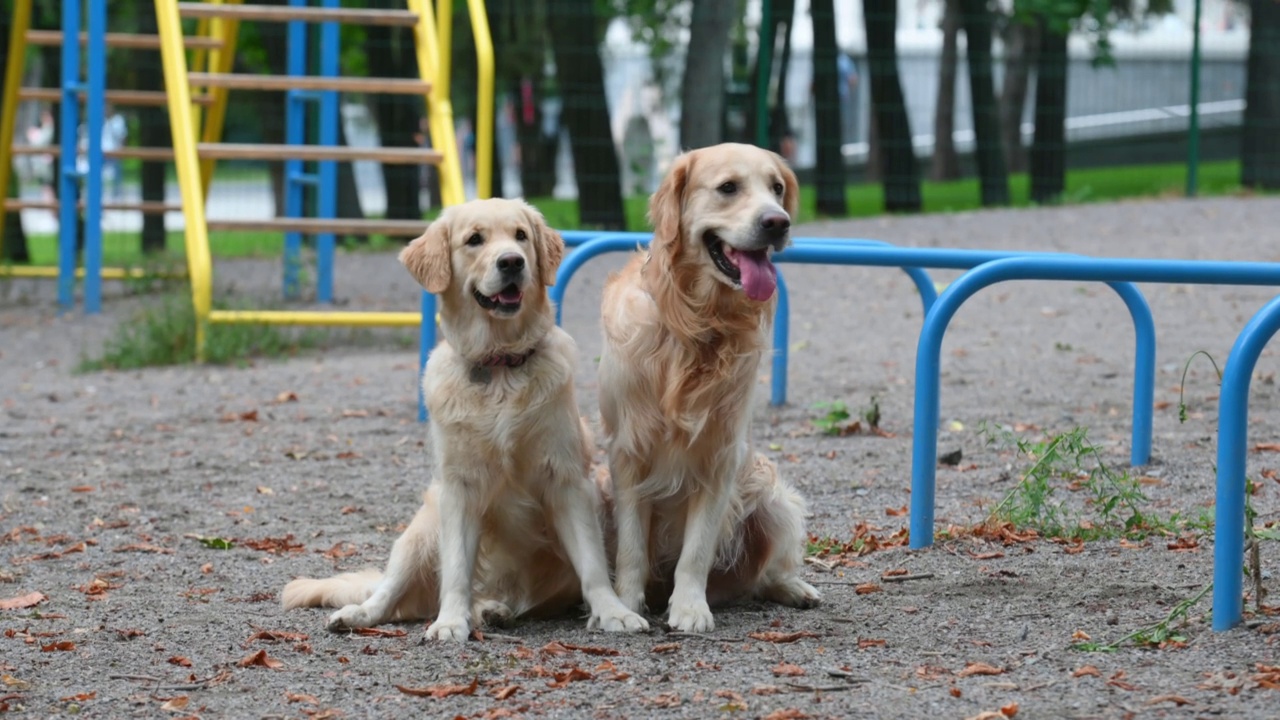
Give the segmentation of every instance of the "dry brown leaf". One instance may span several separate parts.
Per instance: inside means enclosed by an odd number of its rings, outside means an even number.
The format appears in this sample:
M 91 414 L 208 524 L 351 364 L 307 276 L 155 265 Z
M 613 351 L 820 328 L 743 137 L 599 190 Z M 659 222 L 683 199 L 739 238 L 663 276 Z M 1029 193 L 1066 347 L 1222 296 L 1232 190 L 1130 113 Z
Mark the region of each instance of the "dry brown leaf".
M 770 669 L 775 676 L 783 677 L 801 676 L 806 674 L 806 671 L 801 667 L 792 663 L 782 662 Z
M 815 633 L 807 631 L 799 631 L 786 633 L 773 631 L 764 631 L 762 632 L 754 632 L 747 634 L 750 638 L 766 642 L 782 644 L 795 642 L 803 638 L 817 638 L 820 636 Z
M 966 664 L 966 667 L 956 673 L 956 677 L 966 677 L 978 675 L 987 676 L 1003 674 L 1006 670 L 995 667 L 989 664 L 980 662 L 971 662 Z
M 1107 680 L 1106 684 L 1128 691 L 1133 691 L 1138 688 L 1134 685 L 1124 680 L 1126 673 L 1124 670 L 1118 670 Z
M 682 703 L 681 699 L 678 693 L 674 692 L 661 693 L 651 698 L 645 698 L 641 700 L 642 704 L 652 707 L 661 707 L 668 708 L 679 707 Z
M 1102 676 L 1101 672 L 1097 667 L 1090 665 L 1086 665 L 1079 668 L 1072 673 L 1072 677 L 1077 678 L 1088 676 L 1100 678 Z
M 177 696 L 167 700 L 161 707 L 162 710 L 173 712 L 180 712 L 186 709 L 189 703 L 189 699 L 188 696 Z
M 966 718 L 965 720 L 1005 720 L 1006 716 L 999 712 L 991 711 L 984 711 L 977 715 Z
M 873 583 L 864 583 L 856 585 L 855 592 L 858 595 L 864 595 L 883 591 L 882 587 Z
M 906 568 L 897 568 L 888 570 L 882 573 L 882 577 L 886 578 L 891 577 L 904 576 L 910 573 Z
M 656 653 L 660 654 L 665 653 L 670 653 L 678 651 L 681 647 L 680 642 L 674 642 L 670 643 L 667 643 L 656 645 L 649 651 L 652 653 Z
M 885 508 L 885 515 L 892 517 L 905 516 L 908 512 L 908 505 L 904 505 L 899 508 Z
M 1254 446 L 1253 451 L 1256 452 L 1280 452 L 1280 443 L 1259 443 Z
M 394 638 L 403 637 L 407 634 L 405 630 L 401 629 L 363 628 L 356 628 L 351 631 L 353 634 L 370 637 Z M 304 634 L 301 639 L 307 639 Z
M 888 642 L 884 639 L 859 638 L 857 644 L 859 650 L 876 647 L 885 647 Z
M 161 547 L 150 543 L 131 543 L 114 548 L 114 552 L 140 552 L 162 554 L 173 554 L 173 549 Z
M 1000 714 L 1007 718 L 1011 718 L 1018 714 L 1019 708 L 1018 704 L 1015 702 L 1011 702 L 1011 703 L 1000 708 Z
M 955 686 L 952 686 L 949 691 L 949 693 L 952 697 L 959 698 L 962 696 L 962 692 L 960 688 Z
M 811 716 L 797 709 L 791 708 L 777 710 L 763 717 L 763 720 L 803 720 Z
M 1071 639 L 1078 642 L 1086 642 L 1091 640 L 1091 636 L 1082 630 L 1077 629 L 1072 635 Z
M 993 552 L 973 553 L 969 553 L 971 558 L 978 560 L 984 560 L 999 559 L 1005 557 L 1005 553 L 998 551 L 991 551 Z
M 240 667 L 264 667 L 274 669 L 284 666 L 282 662 L 268 656 L 266 650 L 260 650 L 241 659 L 237 664 Z
M 173 656 L 167 659 L 167 663 L 183 667 L 192 667 L 192 662 L 188 658 L 181 656 Z
M 81 485 L 79 486 L 75 486 L 71 488 L 71 492 L 78 493 L 86 493 L 95 491 L 95 487 L 91 485 Z
M 0 600 L 0 610 L 22 609 L 32 607 L 46 600 L 47 596 L 40 592 L 34 591 L 26 595 Z
M 60 698 L 60 702 L 82 702 L 95 699 L 97 695 L 97 691 L 91 691 Z
M 310 704 L 318 705 L 319 701 L 314 696 L 286 691 L 285 694 L 286 701 L 289 703 L 302 702 Z
M 490 692 L 491 696 L 498 700 L 504 700 L 509 698 L 521 690 L 520 685 L 510 685 L 500 688 L 498 688 Z
M 308 640 L 309 636 L 303 633 L 273 630 L 263 630 L 259 629 L 246 640 L 246 645 L 251 642 L 258 640 L 273 642 L 299 642 Z
M 70 651 L 74 650 L 76 647 L 75 643 L 70 641 L 61 641 L 41 646 L 41 652 Z
M 415 688 L 398 685 L 394 685 L 401 693 L 417 697 L 427 697 L 440 698 L 458 695 L 474 695 L 478 685 L 478 678 L 474 678 L 470 684 L 466 685 L 449 684 L 432 686 L 421 688 Z
M 1163 695 L 1152 698 L 1146 702 L 1146 705 L 1153 705 L 1165 702 L 1171 702 L 1180 707 L 1181 705 L 1194 704 L 1194 701 L 1178 695 Z

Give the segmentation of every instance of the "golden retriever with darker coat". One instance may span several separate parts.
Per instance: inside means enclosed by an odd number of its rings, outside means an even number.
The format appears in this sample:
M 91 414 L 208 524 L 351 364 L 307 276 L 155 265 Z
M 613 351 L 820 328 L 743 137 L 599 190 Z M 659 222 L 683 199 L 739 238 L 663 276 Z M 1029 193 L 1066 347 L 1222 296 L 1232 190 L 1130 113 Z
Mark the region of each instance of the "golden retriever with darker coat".
M 435 466 L 434 478 L 412 523 L 394 544 L 385 573 L 372 570 L 319 580 L 303 578 L 287 584 L 283 594 L 284 608 L 319 606 L 340 608 L 329 617 L 330 629 L 370 627 L 393 620 L 435 619 L 426 632 L 433 639 L 463 641 L 474 624 L 525 615 L 562 613 L 585 600 L 591 611 L 589 626 L 611 631 L 647 630 L 646 620 L 622 604 L 612 588 L 602 534 L 603 498 L 600 488 L 587 477 L 593 443 L 580 417 L 574 393 L 575 342 L 556 325 L 545 287 L 552 285 L 564 250 L 563 241 L 535 209 L 520 201 L 493 199 L 451 207 L 399 255 L 402 263 L 428 291 L 439 294 L 443 341 L 431 354 L 422 379 L 428 409 Z
M 715 628 L 710 606 L 751 595 L 798 608 L 819 604 L 819 592 L 798 577 L 804 549 L 804 503 L 796 491 L 779 478 L 775 464 L 753 450 L 749 427 L 776 304 L 776 272 L 769 255 L 789 244 L 790 221 L 796 210 L 798 186 L 794 175 L 778 155 L 749 145 L 724 144 L 682 154 L 650 201 L 653 243 L 607 282 L 603 301 L 604 350 L 600 362 L 600 405 L 608 442 L 616 531 L 616 590 L 630 610 L 667 605 L 669 626 L 684 632 L 704 632 Z

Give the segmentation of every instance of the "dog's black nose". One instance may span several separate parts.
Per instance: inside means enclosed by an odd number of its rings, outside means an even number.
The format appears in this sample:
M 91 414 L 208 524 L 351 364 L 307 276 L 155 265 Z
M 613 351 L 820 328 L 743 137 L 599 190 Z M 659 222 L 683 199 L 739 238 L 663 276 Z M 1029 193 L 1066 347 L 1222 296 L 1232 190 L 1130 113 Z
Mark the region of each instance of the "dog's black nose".
M 761 217 L 759 221 L 760 228 L 764 233 L 773 238 L 780 238 L 786 235 L 790 227 L 790 219 L 785 213 L 777 212 L 766 212 Z
M 523 270 L 525 266 L 525 259 L 522 255 L 515 253 L 509 253 L 501 256 L 496 260 L 497 267 L 503 274 L 514 274 Z

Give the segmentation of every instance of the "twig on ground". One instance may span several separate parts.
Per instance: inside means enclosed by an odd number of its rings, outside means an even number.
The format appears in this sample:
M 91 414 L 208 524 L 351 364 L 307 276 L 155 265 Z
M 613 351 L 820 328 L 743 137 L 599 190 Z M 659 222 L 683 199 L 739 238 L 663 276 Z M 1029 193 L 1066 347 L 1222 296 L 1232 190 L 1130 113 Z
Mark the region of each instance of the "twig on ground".
M 903 582 L 933 578 L 935 574 L 931 573 L 918 573 L 920 574 L 909 575 L 887 576 L 881 577 L 881 582 Z
M 801 692 L 820 692 L 849 690 L 854 688 L 858 684 L 870 681 L 866 679 L 858 679 L 850 678 L 847 685 L 834 685 L 818 686 L 787 682 L 786 685 L 793 690 Z
M 108 676 L 108 679 L 137 681 L 142 682 L 160 682 L 163 680 L 154 676 L 131 674 L 113 674 Z

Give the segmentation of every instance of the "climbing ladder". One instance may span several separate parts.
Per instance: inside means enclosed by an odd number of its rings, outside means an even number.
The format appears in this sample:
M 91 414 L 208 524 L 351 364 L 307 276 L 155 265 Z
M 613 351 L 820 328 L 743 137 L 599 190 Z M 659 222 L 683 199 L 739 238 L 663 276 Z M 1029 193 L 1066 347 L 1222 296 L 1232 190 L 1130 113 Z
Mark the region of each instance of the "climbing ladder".
M 59 258 L 57 267 L 27 266 L 0 266 L 0 277 L 57 278 L 59 303 L 64 310 L 73 307 L 76 276 L 84 277 L 84 309 L 91 314 L 101 311 L 101 280 L 146 276 L 143 269 L 102 267 L 102 211 L 107 210 L 161 213 L 182 209 L 177 205 L 102 200 L 102 163 L 101 131 L 104 121 L 104 102 L 120 106 L 161 105 L 167 101 L 163 92 L 110 90 L 105 87 L 106 48 L 159 49 L 159 36 L 105 32 L 107 23 L 105 3 L 89 2 L 87 17 L 78 1 L 62 4 L 62 31 L 31 30 L 32 0 L 15 0 L 5 75 L 5 90 L 0 116 L 0 218 L 0 228 L 4 226 L 4 214 L 28 209 L 53 211 L 59 214 Z M 52 156 L 59 164 L 58 200 L 8 199 L 13 156 Z M 13 145 L 18 105 L 25 100 L 59 104 L 61 134 L 59 146 Z M 61 46 L 62 75 L 59 88 L 21 87 L 28 46 Z M 173 158 L 170 149 L 123 147 L 105 154 L 110 157 L 162 161 Z M 85 171 L 76 167 L 78 129 L 81 119 L 80 103 L 85 103 L 84 124 L 88 130 Z M 85 211 L 84 269 L 76 270 L 78 213 Z M 216 42 L 205 39 L 202 47 L 216 47 Z M 64 37 L 77 37 L 80 42 L 64 42 Z M 87 51 L 81 64 L 82 45 Z M 0 230 L 0 247 L 4 239 Z
M 424 348 L 435 344 L 434 297 L 424 293 L 421 312 L 352 312 L 272 310 L 216 310 L 212 308 L 212 264 L 208 238 L 209 230 L 286 232 L 285 295 L 296 293 L 301 234 L 316 234 L 321 302 L 331 300 L 333 239 L 335 234 L 380 234 L 409 238 L 421 234 L 426 222 L 336 219 L 336 161 L 373 160 L 385 163 L 438 165 L 444 206 L 465 200 L 454 135 L 452 109 L 448 99 L 452 2 L 442 1 L 434 11 L 430 0 L 408 0 L 407 10 L 375 10 L 338 7 L 336 0 L 325 0 L 320 8 L 295 0 L 288 7 L 232 3 L 155 0 L 177 171 L 185 217 L 185 243 L 197 324 L 197 358 L 203 359 L 208 324 L 229 323 L 353 326 L 421 326 Z M 357 148 L 337 144 L 338 96 L 342 92 L 420 95 L 425 99 L 432 148 Z M 285 217 L 255 220 L 207 220 L 204 206 L 215 160 L 286 160 L 287 192 Z M 413 28 L 420 79 L 337 77 L 338 24 L 385 25 Z M 286 144 L 237 144 L 220 142 L 228 89 L 281 90 L 288 92 Z M 289 22 L 289 66 L 287 75 L 248 75 L 231 73 L 239 22 Z M 492 49 L 482 0 L 467 0 L 481 69 L 478 114 L 490 121 L 477 134 L 478 168 L 487 173 L 492 145 Z M 190 72 L 182 20 L 200 20 L 197 32 L 219 43 L 203 62 L 208 71 Z M 309 25 L 320 25 L 321 74 L 305 75 Z M 318 110 L 319 143 L 304 143 L 307 116 L 310 109 Z M 203 119 L 192 101 L 194 88 L 206 88 L 213 100 Z M 317 215 L 304 217 L 303 190 L 317 189 Z M 488 196 L 488 177 L 478 177 L 478 194 Z M 307 172 L 306 162 L 317 163 L 318 171 Z M 193 64 L 202 62 L 198 48 L 193 55 Z

